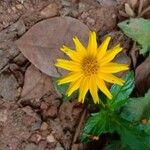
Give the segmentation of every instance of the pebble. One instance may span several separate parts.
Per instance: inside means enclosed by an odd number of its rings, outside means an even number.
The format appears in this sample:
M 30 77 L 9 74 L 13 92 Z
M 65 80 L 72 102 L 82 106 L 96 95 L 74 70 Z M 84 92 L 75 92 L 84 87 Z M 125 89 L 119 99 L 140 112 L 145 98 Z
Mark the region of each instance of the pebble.
M 38 145 L 38 149 L 36 150 L 46 150 L 47 142 L 45 141 L 40 141 Z
M 43 131 L 48 129 L 48 124 L 45 122 L 43 122 L 41 126 L 41 130 Z
M 57 142 L 55 149 L 56 150 L 64 150 L 64 149 L 59 142 L 58 144 Z
M 39 120 L 33 124 L 31 128 L 32 131 L 35 131 L 40 129 L 41 127 L 41 120 Z
M 5 110 L 0 110 L 0 122 L 6 123 L 4 122 L 6 122 L 8 117 L 8 113 L 7 110 L 3 109 Z
M 52 106 L 47 110 L 46 114 L 48 117 L 52 117 L 53 118 L 57 116 L 57 107 L 53 106 Z
M 42 101 L 41 104 L 40 108 L 43 110 L 46 110 L 48 108 L 48 104 Z
M 50 4 L 41 11 L 40 14 L 43 18 L 48 18 L 52 17 L 57 16 L 58 12 L 58 8 L 57 4 L 53 3 Z
M 32 134 L 30 138 L 30 142 L 31 141 L 37 144 L 39 143 L 40 140 L 41 142 L 42 136 L 38 134 Z
M 37 145 L 34 144 L 34 143 L 30 143 L 26 145 L 24 149 L 25 150 L 37 150 Z
M 56 140 L 52 134 L 51 134 L 47 136 L 47 142 L 52 143 L 56 142 Z
M 64 6 L 68 6 L 67 7 L 71 6 L 71 3 L 70 2 L 65 0 L 61 0 L 61 4 Z
M 16 7 L 18 10 L 22 10 L 23 9 L 23 5 L 21 4 L 17 4 Z

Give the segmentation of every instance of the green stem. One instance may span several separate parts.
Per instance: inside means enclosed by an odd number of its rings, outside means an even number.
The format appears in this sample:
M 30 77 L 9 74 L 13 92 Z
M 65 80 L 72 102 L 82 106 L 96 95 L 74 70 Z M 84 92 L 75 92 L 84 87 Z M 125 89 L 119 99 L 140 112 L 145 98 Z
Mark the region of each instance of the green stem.
M 100 100 L 100 102 L 103 108 L 105 108 L 106 107 L 104 103 Z

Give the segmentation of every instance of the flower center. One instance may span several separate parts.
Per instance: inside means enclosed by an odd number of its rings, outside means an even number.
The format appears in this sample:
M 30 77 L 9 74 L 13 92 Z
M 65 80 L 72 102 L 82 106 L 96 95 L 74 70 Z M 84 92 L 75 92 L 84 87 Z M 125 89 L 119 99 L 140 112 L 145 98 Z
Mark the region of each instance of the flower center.
M 85 75 L 88 76 L 93 74 L 97 74 L 99 67 L 98 63 L 96 59 L 97 58 L 89 57 L 85 57 L 82 62 L 81 65 L 81 67 Z

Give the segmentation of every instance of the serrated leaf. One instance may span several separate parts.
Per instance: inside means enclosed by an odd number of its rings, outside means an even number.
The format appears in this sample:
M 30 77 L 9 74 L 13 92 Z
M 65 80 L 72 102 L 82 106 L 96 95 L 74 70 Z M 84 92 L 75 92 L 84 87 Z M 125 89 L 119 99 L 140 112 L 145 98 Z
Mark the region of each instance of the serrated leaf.
M 134 74 L 133 72 L 129 72 L 123 79 L 125 80 L 125 82 L 123 86 L 115 85 L 117 84 L 112 85 L 111 89 L 110 90 L 113 96 L 112 100 L 107 100 L 109 105 L 112 109 L 115 109 L 120 107 L 126 103 L 126 101 L 129 97 L 134 87 Z
M 130 147 L 131 150 L 139 150 L 146 149 L 146 150 L 150 149 L 150 138 L 146 133 L 141 130 L 136 126 L 132 123 L 118 116 L 114 116 L 116 117 L 112 118 L 111 124 L 115 131 L 120 135 L 121 139 L 121 143 L 125 146 Z
M 91 118 L 90 116 L 89 118 L 85 124 L 82 135 L 81 136 L 81 141 L 84 142 L 89 142 L 91 140 L 92 136 L 98 136 L 102 133 L 105 132 L 108 121 L 107 122 L 108 113 L 105 111 L 103 110 L 100 112 L 92 114 Z
M 77 91 L 72 94 L 72 95 L 68 97 L 66 94 L 66 92 L 69 86 L 69 84 L 65 84 L 59 85 L 57 83 L 57 78 L 53 78 L 54 87 L 57 92 L 63 95 L 63 100 L 69 100 L 73 99 L 77 97 L 78 93 Z
M 150 51 L 150 20 L 141 18 L 131 18 L 131 19 L 124 21 L 120 23 L 118 23 L 119 28 L 129 37 L 131 38 L 139 44 L 141 45 L 142 49 L 140 49 L 140 53 L 143 54 L 145 54 Z
M 130 98 L 128 102 L 122 111 L 121 116 L 127 120 L 134 122 L 139 121 L 143 118 L 145 118 L 149 119 L 150 117 L 150 108 L 149 110 L 150 106 L 150 89 L 145 95 L 144 97 L 132 98 Z

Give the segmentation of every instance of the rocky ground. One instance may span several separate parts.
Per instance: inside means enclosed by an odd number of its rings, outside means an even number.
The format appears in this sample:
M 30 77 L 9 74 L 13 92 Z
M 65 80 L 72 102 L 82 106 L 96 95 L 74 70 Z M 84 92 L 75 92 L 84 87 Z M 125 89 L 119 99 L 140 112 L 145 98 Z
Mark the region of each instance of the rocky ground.
M 56 92 L 54 87 L 52 78 L 38 70 L 35 66 L 30 63 L 19 50 L 14 42 L 21 37 L 33 26 L 40 21 L 57 16 L 69 16 L 79 20 L 89 27 L 90 30 L 95 30 L 99 36 L 110 34 L 114 37 L 114 42 L 121 42 L 126 52 L 131 48 L 131 41 L 124 36 L 120 31 L 117 31 L 117 27 L 116 25 L 119 20 L 123 20 L 131 14 L 127 14 L 124 11 L 124 3 L 127 2 L 131 5 L 131 2 L 126 0 L 48 0 L 1 0 L 0 3 L 0 150 L 70 150 L 68 149 L 77 150 L 99 150 L 91 144 L 87 145 L 80 143 L 79 136 L 84 114 L 86 116 L 84 110 L 84 106 L 76 102 L 76 100 L 70 101 L 63 101 L 60 93 Z M 130 64 L 130 59 L 124 55 L 119 57 Z M 98 145 L 102 145 L 101 140 L 95 144 Z M 146 5 L 147 1 L 143 4 Z M 132 4 L 134 4 L 133 0 Z M 137 7 L 133 5 L 133 7 Z

